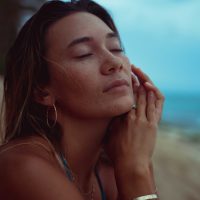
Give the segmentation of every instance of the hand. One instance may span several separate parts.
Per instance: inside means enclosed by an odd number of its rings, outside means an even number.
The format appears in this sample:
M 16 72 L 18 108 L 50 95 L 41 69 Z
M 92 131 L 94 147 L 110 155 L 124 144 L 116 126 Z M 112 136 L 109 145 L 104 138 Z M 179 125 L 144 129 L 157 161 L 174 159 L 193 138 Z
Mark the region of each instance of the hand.
M 139 69 L 133 66 L 132 70 L 138 78 L 140 82 L 139 88 L 136 93 L 137 97 L 137 110 L 133 109 L 129 112 L 119 117 L 114 118 L 111 123 L 105 148 L 114 165 L 115 166 L 123 168 L 123 170 L 140 173 L 146 167 L 150 166 L 153 152 L 155 145 L 158 121 L 159 121 L 161 115 L 164 98 L 158 89 L 154 85 L 147 75 L 146 75 Z
M 164 97 L 163 95 L 159 90 L 154 84 L 150 78 L 143 72 L 142 71 L 141 69 L 136 67 L 132 64 L 131 68 L 133 73 L 137 76 L 139 82 L 145 86 L 147 90 L 151 90 L 155 93 L 156 97 L 156 117 L 158 122 L 160 121 L 162 113 L 163 107 Z M 136 80 L 136 82 L 136 87 L 138 84 Z M 137 89 L 133 90 L 136 91 L 136 90 Z

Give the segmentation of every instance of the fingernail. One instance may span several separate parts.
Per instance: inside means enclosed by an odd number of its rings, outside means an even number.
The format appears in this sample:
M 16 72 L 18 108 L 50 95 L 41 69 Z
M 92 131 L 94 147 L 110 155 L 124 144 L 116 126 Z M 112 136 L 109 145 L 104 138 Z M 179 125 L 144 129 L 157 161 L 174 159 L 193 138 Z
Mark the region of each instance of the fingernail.
M 134 68 L 135 68 L 137 67 L 133 64 L 130 65 Z
M 145 82 L 146 85 L 153 86 L 151 83 L 147 82 Z
M 131 75 L 134 81 L 134 84 L 138 86 L 140 85 L 140 83 L 137 76 L 132 72 L 131 71 Z
M 151 98 L 154 97 L 154 93 L 151 91 L 149 91 L 149 95 Z
M 131 75 L 134 76 L 136 75 L 131 71 Z

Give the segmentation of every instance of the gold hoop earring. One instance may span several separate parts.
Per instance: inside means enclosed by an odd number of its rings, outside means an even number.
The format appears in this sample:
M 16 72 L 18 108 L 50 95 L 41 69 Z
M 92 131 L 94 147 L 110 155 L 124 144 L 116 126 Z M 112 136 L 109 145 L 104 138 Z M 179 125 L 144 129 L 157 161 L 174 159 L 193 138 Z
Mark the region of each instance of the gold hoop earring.
M 50 129 L 54 128 L 57 122 L 57 110 L 55 104 L 53 104 L 53 111 L 54 109 L 55 118 L 52 124 L 50 126 L 49 117 L 49 111 L 52 107 L 48 107 L 47 109 L 46 116 L 46 121 L 47 125 Z

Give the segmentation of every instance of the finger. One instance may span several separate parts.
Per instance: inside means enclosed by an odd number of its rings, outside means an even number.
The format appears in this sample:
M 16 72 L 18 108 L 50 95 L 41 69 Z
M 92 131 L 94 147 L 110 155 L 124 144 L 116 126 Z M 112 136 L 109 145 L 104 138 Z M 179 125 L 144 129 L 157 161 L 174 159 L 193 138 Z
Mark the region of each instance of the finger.
M 132 64 L 132 69 L 134 73 L 138 76 L 140 82 L 144 84 L 145 88 L 148 90 L 153 90 L 155 92 L 157 100 L 156 102 L 157 118 L 158 122 L 160 120 L 162 112 L 164 99 L 165 99 L 163 95 L 157 87 L 156 88 L 154 84 L 151 80 L 143 71 L 142 73 L 142 70 L 138 68 L 133 65 Z
M 162 114 L 164 100 L 158 99 L 160 100 L 156 100 L 156 112 L 157 122 L 159 122 L 161 118 Z
M 135 71 L 136 68 L 132 63 L 131 68 L 131 74 L 135 76 L 133 77 L 137 77 L 134 79 L 138 78 L 137 79 L 135 82 L 137 81 L 138 85 L 140 85 L 140 83 L 139 79 L 136 74 Z
M 137 93 L 139 92 L 135 93 L 134 96 L 134 103 L 136 107 L 137 110 L 138 95 Z M 138 90 L 139 90 L 139 89 L 138 88 Z
M 147 118 L 149 122 L 155 123 L 156 121 L 156 107 L 155 102 L 156 104 L 156 99 L 153 91 L 148 91 L 147 100 Z
M 123 123 L 125 126 L 126 127 L 132 126 L 133 125 L 135 120 L 136 120 L 136 109 L 134 109 L 132 108 L 125 116 L 124 114 Z
M 132 121 L 134 121 L 136 118 L 136 108 L 132 108 L 126 116 L 126 119 L 128 119 Z
M 133 65 L 132 64 L 132 69 L 133 73 L 135 73 L 141 83 L 148 82 L 149 82 L 153 85 L 154 85 L 152 80 L 150 79 L 148 75 L 144 73 L 141 69 L 136 67 Z
M 134 103 L 138 102 L 137 101 L 137 93 L 139 86 L 139 82 L 136 76 L 131 73 L 132 81 L 132 89 L 133 91 Z
M 146 92 L 143 86 L 141 85 L 139 88 L 137 95 L 137 107 L 136 114 L 138 118 L 146 118 Z
M 131 71 L 132 83 L 134 91 L 135 90 L 137 90 L 140 84 L 140 83 L 136 75 Z
M 147 90 L 153 90 L 155 92 L 156 96 L 156 98 L 160 99 L 164 99 L 164 96 L 163 95 L 157 87 L 149 82 L 145 82 L 144 85 Z
M 163 108 L 164 99 L 165 99 L 163 95 L 158 88 L 157 88 L 151 84 L 147 82 L 144 84 L 145 88 L 149 88 L 146 90 L 150 90 L 154 91 L 154 92 L 156 96 L 156 111 L 157 121 L 159 121 L 160 120 Z

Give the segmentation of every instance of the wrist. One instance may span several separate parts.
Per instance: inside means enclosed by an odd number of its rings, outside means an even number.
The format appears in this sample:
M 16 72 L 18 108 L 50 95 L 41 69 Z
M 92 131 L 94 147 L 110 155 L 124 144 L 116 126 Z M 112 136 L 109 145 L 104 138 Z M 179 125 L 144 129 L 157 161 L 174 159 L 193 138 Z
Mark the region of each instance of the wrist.
M 144 164 L 143 165 L 139 165 L 136 167 L 132 168 L 132 170 L 130 170 L 130 166 L 128 167 L 124 165 L 125 168 L 122 168 L 122 165 L 118 165 L 115 169 L 115 174 L 117 186 L 119 193 L 120 199 L 127 200 L 135 198 L 139 196 L 151 194 L 155 194 L 156 188 L 154 182 L 154 178 L 152 175 L 152 166 Z
M 129 159 L 125 160 L 121 160 L 118 162 L 114 163 L 114 167 L 115 171 L 123 176 L 127 176 L 130 177 L 130 174 L 137 177 L 144 176 L 147 174 L 148 174 L 153 171 L 152 162 L 150 161 L 144 161 L 145 159 L 142 160 L 142 159 L 136 161 L 130 160 L 132 159 Z

